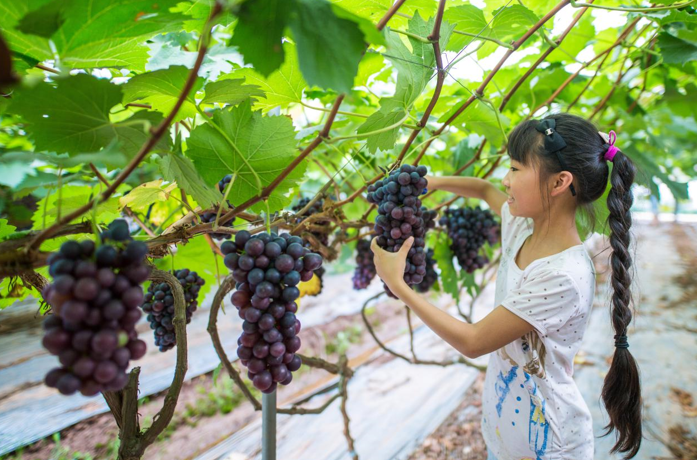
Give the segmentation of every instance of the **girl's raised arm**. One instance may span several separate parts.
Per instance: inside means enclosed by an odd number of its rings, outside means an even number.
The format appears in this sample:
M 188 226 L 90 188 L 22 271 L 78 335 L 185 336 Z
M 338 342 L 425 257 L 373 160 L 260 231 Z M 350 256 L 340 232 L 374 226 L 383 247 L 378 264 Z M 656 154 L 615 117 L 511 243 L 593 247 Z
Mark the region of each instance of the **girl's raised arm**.
M 500 216 L 501 207 L 507 199 L 507 195 L 498 189 L 488 181 L 484 179 L 474 177 L 444 176 L 437 177 L 427 175 L 428 184 L 428 188 L 432 190 L 442 190 L 454 193 L 461 196 L 475 198 L 485 200 L 493 212 Z

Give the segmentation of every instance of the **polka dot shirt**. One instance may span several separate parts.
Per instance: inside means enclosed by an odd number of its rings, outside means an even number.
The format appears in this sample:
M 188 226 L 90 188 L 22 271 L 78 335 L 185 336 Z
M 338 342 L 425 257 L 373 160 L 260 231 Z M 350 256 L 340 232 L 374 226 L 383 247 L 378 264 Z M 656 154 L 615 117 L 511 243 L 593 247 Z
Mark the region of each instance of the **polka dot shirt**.
M 593 264 L 583 245 L 574 246 L 556 254 L 535 260 L 522 270 L 516 265 L 515 258 L 527 237 L 532 234 L 532 219 L 511 216 L 507 202 L 502 206 L 502 255 L 496 282 L 495 302 L 529 323 L 535 330 L 490 354 L 483 395 L 482 431 L 487 445 L 498 460 L 533 460 L 594 459 L 592 423 L 590 412 L 573 379 L 573 360 L 580 347 L 582 338 L 588 323 L 595 290 L 595 272 Z

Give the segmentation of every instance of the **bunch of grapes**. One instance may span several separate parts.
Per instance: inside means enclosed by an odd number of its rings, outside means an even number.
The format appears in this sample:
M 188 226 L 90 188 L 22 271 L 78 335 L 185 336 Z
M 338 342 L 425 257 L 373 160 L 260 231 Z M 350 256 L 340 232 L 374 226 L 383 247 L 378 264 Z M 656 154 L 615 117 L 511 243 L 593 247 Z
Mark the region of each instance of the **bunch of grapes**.
M 306 218 L 314 214 L 320 213 L 323 211 L 324 199 L 318 199 L 305 213 L 300 216 L 297 216 L 296 220 L 296 224 L 302 222 Z M 311 200 L 310 198 L 302 198 L 298 203 L 291 208 L 296 213 L 302 210 Z M 328 246 L 328 234 L 321 232 L 311 232 L 323 245 Z M 327 225 L 327 222 L 316 222 L 312 224 L 322 226 Z
M 456 256 L 461 268 L 470 273 L 485 266 L 489 261 L 486 256 L 478 254 L 485 241 L 494 246 L 500 239 L 500 227 L 489 210 L 483 210 L 478 206 L 474 208 L 454 208 L 446 209 L 444 216 L 440 218 L 439 225 L 447 227 L 447 232 L 452 242 L 451 249 Z
M 154 332 L 155 342 L 161 352 L 172 349 L 176 344 L 176 334 L 173 322 L 175 314 L 174 297 L 170 286 L 166 283 L 151 283 L 145 296 L 142 308 L 147 314 L 147 319 Z M 172 272 L 183 287 L 186 305 L 186 324 L 190 323 L 192 315 L 196 311 L 198 304 L 197 298 L 201 287 L 205 284 L 205 280 L 198 276 L 197 272 L 193 272 L 188 269 L 182 269 Z
M 65 242 L 58 251 L 49 257 L 49 273 L 54 280 L 42 293 L 54 313 L 44 320 L 43 346 L 52 354 L 58 356 L 61 366 L 48 372 L 44 383 L 67 395 L 80 391 L 84 396 L 91 396 L 103 391 L 117 391 L 124 388 L 128 380 L 126 370 L 130 360 L 138 360 L 146 353 L 146 343 L 137 338 L 135 326 L 141 316 L 139 307 L 143 300 L 142 283 L 149 277 L 150 269 L 145 263 L 148 249 L 145 243 L 131 240 L 127 223 L 121 218 L 110 223 L 108 230 L 101 234 L 102 243 L 97 249 L 91 240 Z
M 429 210 L 424 206 L 421 207 L 422 213 L 422 217 L 424 220 L 424 226 L 427 230 L 435 228 L 436 224 L 436 219 L 439 213 L 435 210 Z
M 202 223 L 211 223 L 215 221 L 218 213 L 214 211 L 206 211 L 201 216 Z M 226 187 L 232 179 L 232 175 L 230 174 L 225 176 L 219 181 L 217 185 L 220 192 L 224 193 Z M 218 240 L 229 240 L 232 235 L 225 233 L 211 233 L 211 238 Z M 235 217 L 225 222 L 221 221 L 218 222 L 219 226 L 234 226 Z M 234 206 L 230 205 L 229 200 L 228 203 L 229 206 L 234 209 Z M 224 213 L 228 211 L 223 211 Z
M 415 287 L 416 291 L 422 293 L 428 292 L 438 279 L 438 275 L 435 269 L 435 264 L 434 253 L 433 249 L 429 248 L 426 253 L 426 273 L 421 283 L 417 284 Z
M 296 223 L 299 223 L 309 216 L 323 211 L 324 199 L 319 199 L 310 207 L 306 213 L 296 219 Z M 323 276 L 326 271 L 324 267 L 321 267 L 314 272 L 319 282 L 319 290 L 310 296 L 315 296 L 321 293 L 323 288 Z M 327 233 L 319 232 L 310 232 L 326 247 L 329 243 L 329 238 Z M 291 209 L 296 212 L 296 213 L 304 208 L 311 200 L 310 198 L 303 198 Z M 316 222 L 312 224 L 322 226 L 329 224 L 326 222 Z M 311 244 L 305 241 L 304 246 L 310 250 L 312 250 Z
M 262 233 L 252 236 L 247 230 L 236 233 L 234 244 L 231 240 L 222 244 L 221 251 L 225 254 L 224 263 L 230 269 L 237 284 L 231 300 L 243 321 L 243 332 L 239 339 L 237 353 L 242 364 L 248 368 L 248 375 L 255 387 L 265 393 L 272 393 L 279 383 L 287 386 L 292 380 L 292 373 L 298 370 L 303 362 L 296 352 L 300 349 L 301 341 L 298 335 L 301 325 L 295 314 L 298 308 L 295 301 L 299 296 L 298 283 L 312 279 L 314 271 L 322 266 L 322 257 L 304 247 L 302 238 L 288 234 Z
M 427 168 L 423 166 L 414 167 L 408 164 L 403 164 L 397 169 L 392 171 L 387 178 L 378 181 L 368 187 L 367 201 L 378 205 L 378 215 L 376 219 L 375 229 L 378 246 L 390 252 L 397 252 L 408 237 L 413 236 L 414 242 L 408 253 L 405 270 L 404 279 L 409 285 L 421 283 L 426 272 L 425 253 L 424 249 L 425 243 L 424 239 L 427 229 L 424 213 L 419 196 L 427 186 L 427 181 L 424 177 L 427 173 Z M 386 286 L 387 295 L 395 297 Z
M 370 247 L 370 240 L 362 239 L 357 241 L 356 250 L 356 266 L 353 278 L 353 285 L 355 290 L 359 290 L 366 289 L 376 275 L 376 269 L 373 258 L 374 254 Z

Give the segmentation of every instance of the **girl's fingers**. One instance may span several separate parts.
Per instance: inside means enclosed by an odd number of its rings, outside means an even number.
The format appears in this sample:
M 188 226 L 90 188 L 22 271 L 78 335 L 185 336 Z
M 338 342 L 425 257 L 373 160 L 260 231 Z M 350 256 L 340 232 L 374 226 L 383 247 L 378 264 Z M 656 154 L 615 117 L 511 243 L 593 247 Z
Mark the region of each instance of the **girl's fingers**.
M 399 251 L 400 255 L 406 257 L 406 253 L 409 251 L 412 246 L 414 241 L 414 237 L 412 236 L 406 240 L 402 246 Z
M 379 248 L 376 241 L 377 238 L 373 238 L 371 241 L 370 247 L 372 252 L 376 255 L 377 251 Z

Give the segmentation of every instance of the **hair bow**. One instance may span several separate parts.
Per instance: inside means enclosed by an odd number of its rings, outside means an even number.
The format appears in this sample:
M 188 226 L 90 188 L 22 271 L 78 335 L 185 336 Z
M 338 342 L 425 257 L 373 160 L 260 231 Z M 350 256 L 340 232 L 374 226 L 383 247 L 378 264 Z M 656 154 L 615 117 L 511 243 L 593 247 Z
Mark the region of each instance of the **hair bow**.
M 567 145 L 563 138 L 555 129 L 556 123 L 553 118 L 548 118 L 540 121 L 535 127 L 537 131 L 545 135 L 544 140 L 544 146 L 546 151 L 551 154 L 555 153 L 561 166 L 562 170 L 568 170 L 559 152 L 559 151 L 567 146 Z M 572 183 L 570 185 L 570 189 L 572 196 L 576 195 L 575 189 Z

